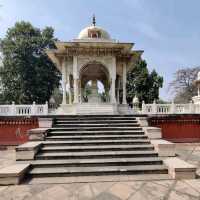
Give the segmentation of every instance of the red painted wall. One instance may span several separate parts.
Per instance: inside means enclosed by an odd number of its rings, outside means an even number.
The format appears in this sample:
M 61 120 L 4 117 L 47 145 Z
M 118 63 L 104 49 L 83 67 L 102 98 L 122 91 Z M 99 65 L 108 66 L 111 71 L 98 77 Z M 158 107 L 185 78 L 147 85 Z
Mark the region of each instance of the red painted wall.
M 162 128 L 162 137 L 165 139 L 176 142 L 200 142 L 200 115 L 194 114 L 195 115 L 187 114 L 183 115 L 177 115 L 157 116 L 150 116 L 148 120 L 150 126 L 153 126 Z
M 0 146 L 3 145 L 16 145 L 21 144 L 27 141 L 28 141 L 27 130 L 34 128 L 38 128 L 38 121 L 36 117 L 1 117 L 0 120 Z

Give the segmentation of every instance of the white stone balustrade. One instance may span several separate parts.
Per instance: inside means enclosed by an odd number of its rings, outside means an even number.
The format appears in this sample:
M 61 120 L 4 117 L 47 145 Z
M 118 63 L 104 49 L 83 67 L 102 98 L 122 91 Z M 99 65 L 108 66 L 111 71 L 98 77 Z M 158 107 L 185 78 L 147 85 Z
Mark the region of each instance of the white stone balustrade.
M 40 115 L 38 116 L 44 115 L 48 115 L 48 103 L 44 104 L 35 104 L 35 102 L 34 101 L 32 105 L 18 105 L 13 102 L 11 105 L 0 105 L 0 116 L 23 116 Z
M 173 102 L 170 104 L 156 104 L 155 102 L 152 104 L 145 104 L 144 101 L 142 105 L 142 109 L 141 113 L 144 114 L 191 114 L 200 113 L 200 104 L 195 104 L 191 103 L 187 104 L 174 104 Z
M 170 104 L 156 104 L 155 102 L 152 104 L 148 104 L 142 103 L 142 108 L 141 112 L 137 106 L 137 108 L 133 107 L 133 111 L 134 113 L 147 114 L 200 114 L 200 104 L 195 104 L 191 103 L 187 104 L 174 104 L 173 102 Z M 37 104 L 33 103 L 32 105 L 18 105 L 13 102 L 11 105 L 0 105 L 0 116 L 32 116 L 34 115 L 39 116 L 48 115 L 49 111 L 48 107 L 48 103 L 44 104 Z

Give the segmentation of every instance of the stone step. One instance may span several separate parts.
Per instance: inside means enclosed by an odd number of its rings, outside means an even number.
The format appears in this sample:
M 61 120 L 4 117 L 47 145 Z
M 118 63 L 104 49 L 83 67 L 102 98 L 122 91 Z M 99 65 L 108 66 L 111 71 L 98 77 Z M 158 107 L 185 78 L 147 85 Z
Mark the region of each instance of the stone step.
M 91 108 L 92 106 L 92 109 L 105 109 L 103 108 L 108 109 L 113 109 L 112 106 L 112 104 L 103 104 L 99 105 L 99 104 L 88 103 L 86 104 L 79 104 L 78 109 L 78 110 Z
M 99 107 L 100 108 L 96 107 L 94 108 L 88 107 L 84 107 L 86 108 L 81 108 L 80 110 L 80 107 L 77 111 L 77 114 L 89 114 L 93 113 L 95 114 L 99 114 L 101 113 L 103 115 L 109 114 L 113 114 L 113 108 Z
M 78 109 L 76 110 L 80 111 L 84 110 L 88 111 L 88 109 L 90 113 L 90 111 L 101 110 L 99 111 L 104 110 L 113 111 L 113 109 L 110 105 L 108 106 L 98 106 L 90 107 L 93 105 L 89 105 L 87 106 L 82 106 L 78 107 Z M 112 114 L 111 112 L 110 114 Z
M 107 127 L 139 127 L 141 126 L 137 123 L 121 123 L 113 124 L 105 123 L 99 124 L 101 123 L 93 124 L 77 124 L 79 123 L 75 124 L 64 124 L 66 123 L 58 124 L 56 123 L 52 126 L 55 127 L 78 127 L 82 128 L 82 127 L 86 128 L 89 127 L 95 127 L 93 128 L 100 127 L 98 128 Z
M 105 120 L 107 119 L 95 120 L 91 119 L 85 120 L 84 119 L 80 120 L 76 119 L 78 120 L 55 120 L 55 124 L 60 124 L 64 123 L 69 124 L 67 123 L 71 124 L 75 124 L 79 123 L 84 124 L 90 123 L 90 124 L 94 123 L 97 124 L 106 123 L 110 124 L 111 123 L 137 123 L 137 120 L 132 119 L 134 120 Z
M 136 131 L 137 130 L 142 130 L 142 128 L 140 127 L 103 127 L 99 126 L 101 127 L 54 127 L 49 129 L 50 131 L 54 130 L 59 131 L 72 131 L 76 130 L 87 131 L 91 130 L 92 131 L 100 131 L 115 130 L 123 131 L 130 130 Z
M 81 166 L 112 166 L 116 165 L 121 166 L 140 165 L 160 164 L 164 163 L 163 162 L 160 158 L 154 157 L 143 157 L 141 158 L 115 158 L 109 159 L 111 158 L 93 159 L 72 159 L 52 160 L 36 160 L 30 161 L 30 164 L 34 167 L 41 167 L 39 168 L 48 167 L 57 167 L 61 166 L 66 167 L 72 166 L 76 167 Z
M 148 115 L 144 114 L 131 114 L 133 115 L 125 114 L 111 114 L 108 116 L 115 117 L 121 116 L 124 117 L 128 116 L 135 117 L 139 117 L 137 116 L 145 117 Z M 76 115 L 70 114 L 72 115 L 56 115 L 56 118 L 62 118 L 65 117 L 63 118 L 68 117 L 92 117 L 89 115 Z M 100 115 L 96 115 L 94 116 L 98 116 Z M 90 106 L 91 108 L 91 103 Z
M 97 115 L 92 115 L 92 116 L 90 115 L 86 116 L 79 115 L 75 116 L 68 116 L 61 118 L 56 118 L 55 121 L 72 121 L 79 120 L 77 121 L 86 120 L 107 120 L 105 121 L 112 120 L 136 120 L 136 118 L 131 115 L 127 116 L 119 116 L 101 115 L 95 116 Z
M 100 175 L 107 175 L 126 174 L 156 174 L 154 173 L 160 174 L 164 174 L 168 173 L 168 172 L 167 168 L 163 165 L 139 165 L 135 166 L 109 166 L 101 167 L 103 166 L 97 167 L 65 167 L 45 168 L 41 168 L 37 167 L 32 169 L 29 173 L 32 177 L 52 177 L 67 176 L 71 176 Z
M 109 151 L 91 152 L 64 152 L 46 153 L 40 153 L 36 155 L 36 159 L 88 159 L 92 158 L 96 159 L 97 158 L 120 158 L 133 157 L 131 158 L 138 157 L 155 157 L 159 155 L 153 151 L 139 151 L 133 150 L 135 151 Z
M 92 115 L 96 115 L 98 112 L 98 114 L 103 116 L 104 115 L 108 115 L 113 114 L 113 110 L 103 110 L 97 109 L 99 110 L 93 110 L 88 112 L 89 109 L 84 109 L 86 110 L 77 111 L 77 114 L 80 115 L 84 113 L 85 114 Z
M 75 140 L 102 140 L 106 139 L 104 140 L 113 140 L 128 139 L 132 140 L 133 139 L 147 139 L 147 136 L 143 135 L 113 135 L 115 136 L 109 135 L 104 136 L 100 135 L 95 135 L 91 136 L 93 135 L 85 136 L 86 135 L 82 136 L 59 136 L 51 135 L 47 137 L 46 136 L 46 140 L 68 140 L 66 141 Z
M 77 114 L 87 114 L 85 115 L 90 114 L 90 115 L 92 114 L 97 115 L 95 114 L 101 115 L 99 114 L 104 115 L 109 115 L 114 113 L 115 112 L 113 108 L 113 106 L 104 106 L 98 107 L 100 106 L 95 106 L 89 105 L 91 106 L 78 107 L 77 112 Z
M 90 108 L 94 111 L 94 115 L 58 116 L 53 122 L 53 127 L 48 130 L 47 136 L 43 142 L 40 151 L 35 156 L 35 160 L 31 161 L 31 170 L 29 174 L 30 176 L 38 178 L 51 177 L 75 177 L 94 176 L 121 175 L 128 175 L 163 174 L 167 174 L 168 171 L 162 160 L 158 157 L 158 153 L 154 151 L 154 147 L 136 120 L 137 115 L 97 115 L 94 109 Z
M 60 136 L 58 135 L 62 136 L 66 135 L 67 136 L 80 136 L 84 135 L 88 136 L 103 135 L 113 135 L 111 136 L 120 135 L 125 135 L 129 134 L 134 135 L 142 135 L 140 136 L 144 135 L 144 131 L 50 131 L 49 130 L 48 135 Z
M 123 139 L 121 140 L 115 139 L 117 140 L 100 140 L 96 141 L 92 140 L 70 141 L 65 140 L 63 141 L 47 141 L 49 140 L 43 141 L 43 145 L 49 146 L 52 145 L 61 145 L 76 146 L 85 145 L 83 146 L 100 145 L 119 145 L 119 144 L 123 145 L 130 144 L 130 145 L 137 144 L 150 144 L 150 140 L 148 139 L 127 140 Z
M 141 144 L 142 145 L 112 145 L 92 146 L 58 146 L 60 145 L 54 146 L 46 146 L 42 147 L 41 152 L 79 152 L 98 151 L 110 151 L 115 150 L 120 151 L 125 150 L 123 151 L 141 150 L 153 150 L 154 148 L 154 146 L 150 144 L 145 145 Z
M 96 123 L 94 122 L 105 122 L 103 123 L 107 122 L 105 123 L 113 122 L 111 123 L 127 122 L 136 122 L 138 121 L 134 118 L 110 118 L 112 119 L 101 117 L 103 118 L 92 117 L 90 118 L 76 118 L 78 119 L 74 118 L 59 119 L 55 119 L 54 122 L 65 122 L 63 123 L 68 122 L 66 123 L 75 122 L 79 122 L 83 123 L 81 122 L 86 123 L 84 122 L 88 123 L 87 122 L 93 123 L 92 122 Z
M 88 135 L 92 134 L 92 135 L 96 134 L 100 135 L 98 134 L 128 134 L 126 133 L 131 134 L 129 133 L 134 134 L 144 134 L 144 131 L 142 129 L 138 130 L 86 130 L 76 131 L 78 130 L 70 131 L 65 131 L 58 129 L 59 130 L 55 129 L 49 129 L 49 131 L 47 132 L 52 133 L 59 134 L 59 133 L 63 134 L 61 133 L 65 134 L 65 133 L 70 135 L 71 133 L 72 135 L 79 134 L 88 134 Z
M 34 185 L 47 184 L 63 184 L 82 183 L 90 183 L 95 181 L 96 183 L 109 182 L 128 182 L 133 181 L 131 182 L 138 181 L 153 181 L 151 180 L 158 181 L 165 180 L 169 180 L 172 178 L 168 175 L 170 174 L 158 174 L 154 173 L 156 174 L 131 174 L 133 175 L 127 174 L 128 175 L 122 174 L 116 174 L 111 176 L 107 175 L 97 175 L 91 176 L 93 175 L 87 176 L 79 176 L 63 177 L 59 176 L 51 177 L 33 177 L 33 178 L 29 180 L 28 184 Z

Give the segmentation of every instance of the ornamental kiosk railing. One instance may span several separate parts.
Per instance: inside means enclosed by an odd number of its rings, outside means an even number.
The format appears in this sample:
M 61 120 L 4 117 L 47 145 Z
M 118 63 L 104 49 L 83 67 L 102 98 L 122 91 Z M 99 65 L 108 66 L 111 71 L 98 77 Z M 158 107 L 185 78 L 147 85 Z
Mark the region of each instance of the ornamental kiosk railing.
M 144 114 L 196 114 L 200 114 L 200 104 L 193 104 L 192 102 L 188 104 L 174 104 L 173 102 L 170 104 L 157 104 L 156 105 L 155 100 L 153 104 L 145 104 L 143 101 L 142 106 L 142 108 L 141 113 Z
M 22 116 L 39 115 L 37 116 L 44 115 L 48 115 L 48 102 L 45 103 L 47 104 L 35 104 L 35 102 L 32 103 L 34 104 L 29 105 L 23 104 L 25 105 L 18 105 L 13 102 L 11 105 L 0 105 L 0 116 Z

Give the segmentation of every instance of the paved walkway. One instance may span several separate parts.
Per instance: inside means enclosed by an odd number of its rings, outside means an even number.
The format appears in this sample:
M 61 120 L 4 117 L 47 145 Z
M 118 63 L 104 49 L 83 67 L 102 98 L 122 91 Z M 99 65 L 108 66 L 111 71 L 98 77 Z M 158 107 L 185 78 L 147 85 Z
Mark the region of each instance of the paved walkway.
M 108 182 L 79 183 L 63 184 L 36 184 L 30 185 L 8 186 L 0 186 L 0 200 L 68 200 L 155 200 L 169 200 L 200 200 L 200 178 L 193 180 L 183 180 L 179 181 L 171 180 L 147 181 Z M 200 176 L 200 144 L 193 145 L 189 144 L 181 144 L 177 146 L 177 154 L 183 159 L 199 167 L 197 173 Z M 0 151 L 0 167 L 5 166 L 14 162 L 14 150 L 8 150 L 6 151 Z

